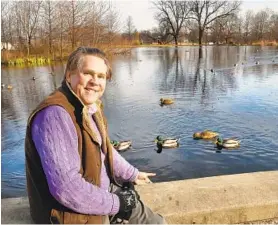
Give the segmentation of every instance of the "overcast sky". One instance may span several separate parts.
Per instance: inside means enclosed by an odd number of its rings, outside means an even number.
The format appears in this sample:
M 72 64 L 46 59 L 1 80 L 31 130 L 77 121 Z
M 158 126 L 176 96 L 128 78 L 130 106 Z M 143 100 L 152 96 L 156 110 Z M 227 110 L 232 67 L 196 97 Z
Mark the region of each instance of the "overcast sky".
M 112 5 L 119 11 L 121 15 L 121 20 L 124 24 L 128 15 L 132 16 L 133 20 L 135 26 L 138 31 L 143 30 L 150 29 L 157 26 L 156 22 L 153 17 L 154 15 L 154 9 L 151 0 L 112 0 Z M 254 11 L 254 12 L 258 11 L 267 7 L 277 12 L 278 10 L 278 1 L 276 0 L 254 0 L 256 1 L 250 0 L 243 0 L 242 3 L 241 7 L 242 11 L 250 9 Z

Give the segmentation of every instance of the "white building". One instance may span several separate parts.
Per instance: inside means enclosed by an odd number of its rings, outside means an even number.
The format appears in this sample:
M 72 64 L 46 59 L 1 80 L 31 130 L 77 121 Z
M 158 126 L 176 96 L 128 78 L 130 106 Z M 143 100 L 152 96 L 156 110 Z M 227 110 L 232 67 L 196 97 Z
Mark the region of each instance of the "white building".
M 15 50 L 15 48 L 11 43 L 7 42 L 1 42 L 1 50 L 5 49 L 8 50 Z

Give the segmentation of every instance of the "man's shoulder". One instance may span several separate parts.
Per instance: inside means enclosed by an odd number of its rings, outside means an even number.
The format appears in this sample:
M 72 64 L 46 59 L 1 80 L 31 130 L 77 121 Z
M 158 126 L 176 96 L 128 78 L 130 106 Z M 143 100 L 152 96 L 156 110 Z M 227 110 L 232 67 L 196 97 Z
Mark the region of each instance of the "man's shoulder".
M 45 113 L 49 112 L 49 110 L 53 110 L 54 109 L 58 112 L 67 111 L 66 109 L 68 108 L 70 104 L 69 104 L 65 95 L 61 92 L 59 88 L 53 92 L 41 102 L 38 105 L 29 116 L 28 123 L 33 119 L 34 115 L 43 110 L 44 110 Z M 45 110 L 46 108 L 46 112 Z

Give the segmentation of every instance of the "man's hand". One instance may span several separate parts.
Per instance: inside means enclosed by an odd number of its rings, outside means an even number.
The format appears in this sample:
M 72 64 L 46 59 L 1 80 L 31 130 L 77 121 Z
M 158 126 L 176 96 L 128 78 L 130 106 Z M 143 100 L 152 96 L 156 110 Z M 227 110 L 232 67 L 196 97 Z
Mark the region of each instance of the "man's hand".
M 130 182 L 124 182 L 123 185 L 122 189 L 116 193 L 114 193 L 118 195 L 120 203 L 120 207 L 119 211 L 114 217 L 111 223 L 127 223 L 132 213 L 132 211 L 136 206 L 137 203 L 139 199 L 139 196 L 137 192 L 134 188 L 134 185 Z
M 152 183 L 150 179 L 148 178 L 153 176 L 157 175 L 154 173 L 140 172 L 139 170 L 139 173 L 137 177 L 134 182 L 134 183 L 138 185 L 142 185 Z

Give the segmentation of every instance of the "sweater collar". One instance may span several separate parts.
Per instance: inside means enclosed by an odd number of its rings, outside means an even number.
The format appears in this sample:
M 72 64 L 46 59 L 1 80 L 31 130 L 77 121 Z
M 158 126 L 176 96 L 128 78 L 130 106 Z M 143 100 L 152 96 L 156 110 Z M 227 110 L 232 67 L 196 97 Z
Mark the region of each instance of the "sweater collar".
M 87 106 L 88 110 L 88 112 L 91 116 L 92 115 L 97 112 L 98 108 L 97 109 L 97 105 L 95 102 L 94 104 L 90 104 L 92 105 Z

